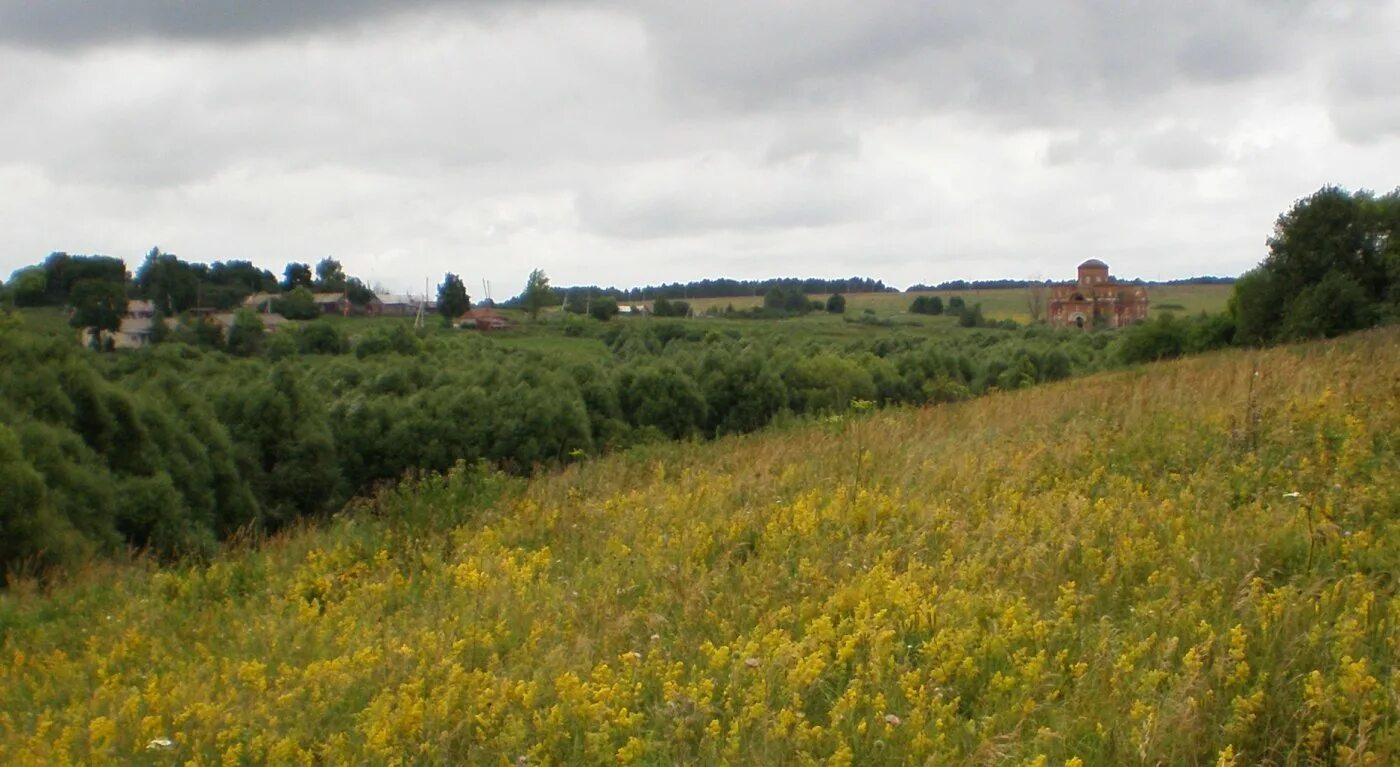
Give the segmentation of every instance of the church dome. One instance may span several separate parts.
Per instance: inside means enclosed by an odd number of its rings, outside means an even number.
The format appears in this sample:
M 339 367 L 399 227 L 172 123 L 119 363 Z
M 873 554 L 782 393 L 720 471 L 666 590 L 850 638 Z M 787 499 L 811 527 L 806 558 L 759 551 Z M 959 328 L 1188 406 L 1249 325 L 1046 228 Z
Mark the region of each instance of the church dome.
M 1079 265 L 1079 269 L 1093 268 L 1104 269 L 1108 268 L 1107 264 L 1097 259 L 1089 259 Z

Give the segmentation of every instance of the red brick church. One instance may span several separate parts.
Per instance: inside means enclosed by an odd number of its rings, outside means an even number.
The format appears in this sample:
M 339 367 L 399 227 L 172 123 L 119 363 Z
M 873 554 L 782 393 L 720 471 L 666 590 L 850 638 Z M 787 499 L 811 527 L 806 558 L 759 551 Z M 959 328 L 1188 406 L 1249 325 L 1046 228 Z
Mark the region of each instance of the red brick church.
M 1048 313 L 1050 326 L 1059 327 L 1072 327 L 1089 328 L 1097 326 L 1116 328 L 1147 318 L 1148 302 L 1145 289 L 1141 286 L 1119 285 L 1110 277 L 1108 265 L 1096 259 L 1091 259 L 1079 265 L 1077 284 L 1052 286 Z

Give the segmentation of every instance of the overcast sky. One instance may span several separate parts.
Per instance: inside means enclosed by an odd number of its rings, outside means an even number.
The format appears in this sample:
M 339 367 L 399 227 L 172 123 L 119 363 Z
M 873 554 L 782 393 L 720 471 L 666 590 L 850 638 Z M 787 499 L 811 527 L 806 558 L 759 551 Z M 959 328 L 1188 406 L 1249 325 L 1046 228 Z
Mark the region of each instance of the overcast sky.
M 486 278 L 498 299 L 517 293 L 530 269 L 544 268 L 555 284 L 639 284 L 713 277 L 871 276 L 898 286 L 960 278 L 1071 277 L 1078 261 L 1100 257 L 1120 276 L 1152 279 L 1241 272 L 1260 260 L 1274 219 L 1296 199 L 1327 183 L 1389 191 L 1400 176 L 1400 1 L 1196 0 L 825 1 L 592 2 L 315 0 L 235 3 L 224 0 L 0 0 L 0 277 L 55 250 L 121 256 L 133 270 L 152 245 L 194 261 L 249 259 L 280 274 L 284 263 L 338 257 L 350 273 L 400 291 L 457 271 L 477 298 Z

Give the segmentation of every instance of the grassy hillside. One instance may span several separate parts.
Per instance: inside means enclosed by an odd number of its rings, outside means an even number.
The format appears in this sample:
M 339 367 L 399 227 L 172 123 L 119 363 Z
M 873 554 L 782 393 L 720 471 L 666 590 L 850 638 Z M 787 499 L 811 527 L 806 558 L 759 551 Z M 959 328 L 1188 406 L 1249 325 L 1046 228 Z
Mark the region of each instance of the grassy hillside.
M 1400 333 L 1388 329 L 1324 344 L 1207 356 L 920 410 L 894 410 L 713 442 L 641 448 L 525 482 L 463 469 L 378 497 L 319 530 L 304 530 L 199 566 L 158 570 L 141 563 L 95 570 L 48 594 L 22 584 L 0 598 L 0 764 L 128 763 L 813 764 L 1391 764 L 1400 758 L 1400 604 L 1394 576 L 1400 563 Z

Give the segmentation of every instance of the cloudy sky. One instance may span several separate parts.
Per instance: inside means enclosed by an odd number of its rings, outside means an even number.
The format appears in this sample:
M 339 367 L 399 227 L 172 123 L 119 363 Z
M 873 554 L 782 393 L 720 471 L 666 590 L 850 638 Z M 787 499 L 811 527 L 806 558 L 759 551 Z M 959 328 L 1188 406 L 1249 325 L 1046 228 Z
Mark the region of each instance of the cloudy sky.
M 122 256 L 133 269 L 152 244 L 191 260 L 250 259 L 279 273 L 284 263 L 337 256 L 351 273 L 400 291 L 455 271 L 473 287 L 490 278 L 498 298 L 517 292 L 530 268 L 543 267 L 556 284 L 639 284 L 713 277 L 870 275 L 896 285 L 960 278 L 1070 277 L 1078 261 L 1097 256 L 1123 276 L 1153 279 L 1242 272 L 1260 259 L 1275 216 L 1324 183 L 1389 191 L 1400 179 L 1400 0 L 1007 0 L 855 0 L 662 2 L 478 0 L 227 2 L 223 0 L 0 0 L 0 277 L 55 250 Z

